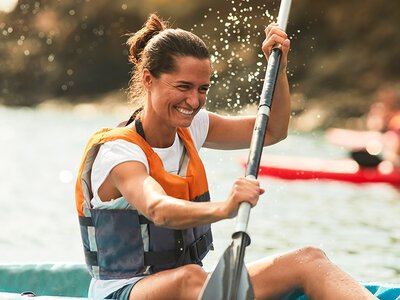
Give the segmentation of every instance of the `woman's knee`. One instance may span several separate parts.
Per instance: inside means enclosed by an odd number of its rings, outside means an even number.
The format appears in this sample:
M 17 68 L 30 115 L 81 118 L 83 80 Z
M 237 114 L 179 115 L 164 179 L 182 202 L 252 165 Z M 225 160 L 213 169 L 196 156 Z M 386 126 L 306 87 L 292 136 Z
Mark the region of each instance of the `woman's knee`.
M 324 272 L 331 270 L 333 265 L 327 257 L 325 253 L 320 249 L 312 247 L 306 247 L 296 251 L 295 265 L 297 269 L 302 287 L 305 291 L 311 283 L 311 285 L 315 283 L 315 278 L 321 278 Z
M 132 290 L 130 295 L 130 299 L 197 299 L 203 285 L 208 274 L 198 265 L 187 265 L 177 268 L 159 272 L 149 276 L 139 281 Z
M 297 260 L 302 263 L 312 263 L 317 261 L 320 262 L 321 260 L 326 261 L 328 261 L 328 259 L 325 253 L 325 252 L 318 248 L 312 247 L 305 247 L 296 251 L 296 260 Z
M 197 264 L 189 264 L 191 265 L 186 265 L 179 268 L 178 277 L 179 284 L 182 291 L 186 293 L 189 291 L 191 291 L 195 294 L 200 292 L 204 284 L 207 277 L 207 273 Z

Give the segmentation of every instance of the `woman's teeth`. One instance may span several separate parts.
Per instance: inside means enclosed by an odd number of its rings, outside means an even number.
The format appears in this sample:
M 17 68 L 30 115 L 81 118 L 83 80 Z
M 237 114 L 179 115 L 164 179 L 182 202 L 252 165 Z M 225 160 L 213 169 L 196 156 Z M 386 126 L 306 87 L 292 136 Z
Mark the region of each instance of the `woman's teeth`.
M 177 110 L 181 113 L 186 115 L 190 115 L 193 114 L 194 111 L 193 110 L 183 109 L 185 108 L 176 107 Z

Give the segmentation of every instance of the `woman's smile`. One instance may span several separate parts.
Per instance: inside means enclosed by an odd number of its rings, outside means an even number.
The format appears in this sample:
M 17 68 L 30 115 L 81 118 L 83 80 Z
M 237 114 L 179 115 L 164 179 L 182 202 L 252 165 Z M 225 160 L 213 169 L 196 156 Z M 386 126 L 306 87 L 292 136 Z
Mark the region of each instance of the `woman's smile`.
M 176 110 L 185 115 L 193 115 L 194 111 L 193 109 L 188 109 L 180 107 L 176 107 L 175 106 Z

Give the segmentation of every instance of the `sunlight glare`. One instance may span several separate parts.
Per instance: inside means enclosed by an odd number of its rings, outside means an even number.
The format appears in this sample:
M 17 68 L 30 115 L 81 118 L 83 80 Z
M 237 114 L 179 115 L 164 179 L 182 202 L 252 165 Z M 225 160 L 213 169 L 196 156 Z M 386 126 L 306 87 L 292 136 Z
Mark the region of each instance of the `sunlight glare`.
M 14 10 L 18 2 L 18 0 L 0 0 L 0 12 L 10 13 L 11 12 Z

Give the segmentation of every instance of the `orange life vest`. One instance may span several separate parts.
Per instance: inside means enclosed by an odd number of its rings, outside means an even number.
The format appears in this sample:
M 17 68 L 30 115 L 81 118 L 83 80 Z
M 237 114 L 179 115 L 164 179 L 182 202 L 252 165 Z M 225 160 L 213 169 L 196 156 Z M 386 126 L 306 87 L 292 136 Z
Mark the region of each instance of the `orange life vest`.
M 146 155 L 149 166 L 149 173 L 163 188 L 169 196 L 190 201 L 205 202 L 210 200 L 206 175 L 202 162 L 187 129 L 178 128 L 178 136 L 184 141 L 186 151 L 180 172 L 180 176 L 171 174 L 165 171 L 162 161 L 159 157 L 142 137 L 130 128 L 107 128 L 99 131 L 90 138 L 81 163 L 76 184 L 76 203 L 87 265 L 92 276 L 99 279 L 119 279 L 149 274 L 191 263 L 201 264 L 201 261 L 213 245 L 210 224 L 182 230 L 174 230 L 160 227 L 145 218 L 136 209 L 93 209 L 90 202 L 93 197 L 90 178 L 93 163 L 101 145 L 106 142 L 121 139 L 138 145 Z M 141 230 L 143 225 L 148 226 L 149 238 L 149 251 L 144 251 Z

